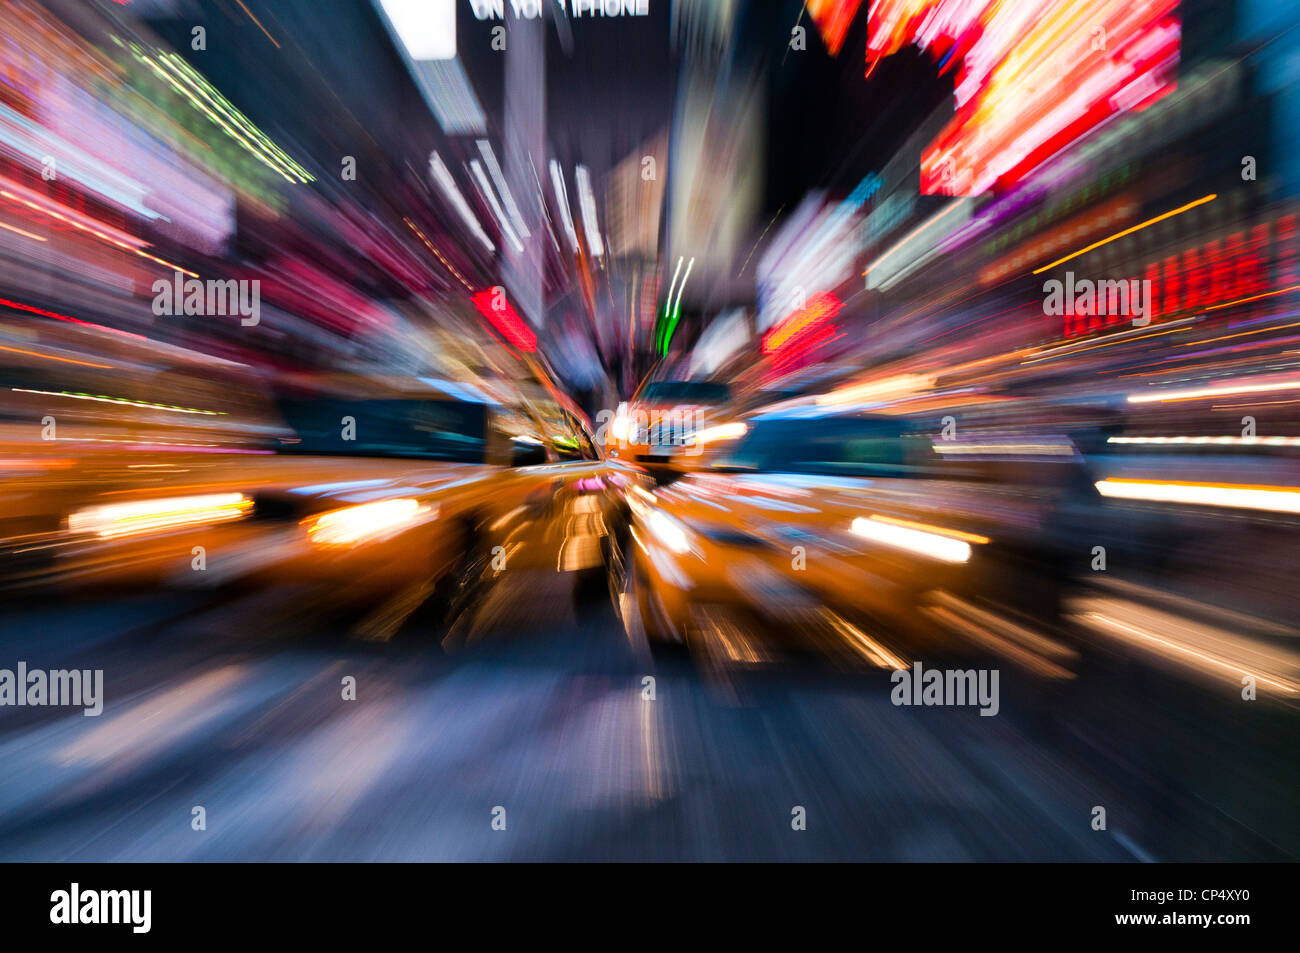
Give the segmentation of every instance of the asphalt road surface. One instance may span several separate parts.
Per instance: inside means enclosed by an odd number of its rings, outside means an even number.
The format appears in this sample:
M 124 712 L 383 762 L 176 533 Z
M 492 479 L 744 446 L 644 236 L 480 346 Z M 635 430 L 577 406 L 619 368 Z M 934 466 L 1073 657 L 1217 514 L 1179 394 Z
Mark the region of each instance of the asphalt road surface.
M 569 576 L 528 571 L 495 590 L 447 649 L 418 632 L 388 633 L 338 613 L 327 596 L 282 588 L 223 595 L 187 593 L 34 598 L 4 606 L 0 667 L 104 669 L 106 704 L 99 718 L 68 709 L 0 707 L 0 859 L 53 861 L 440 860 L 1281 860 L 1300 856 L 1296 814 L 1295 719 L 1287 710 L 1232 707 L 1201 686 L 1126 666 L 1093 675 L 1093 688 L 1057 695 L 1020 691 L 1014 675 L 1004 674 L 1000 715 L 980 718 L 976 709 L 894 707 L 887 672 L 847 674 L 804 663 L 726 677 L 706 676 L 684 661 L 653 666 L 635 649 L 609 603 L 574 611 Z M 343 700 L 344 677 L 356 678 L 356 700 Z M 1106 809 L 1106 830 L 1092 829 L 1096 806 Z M 204 808 L 205 829 L 195 830 L 195 807 Z

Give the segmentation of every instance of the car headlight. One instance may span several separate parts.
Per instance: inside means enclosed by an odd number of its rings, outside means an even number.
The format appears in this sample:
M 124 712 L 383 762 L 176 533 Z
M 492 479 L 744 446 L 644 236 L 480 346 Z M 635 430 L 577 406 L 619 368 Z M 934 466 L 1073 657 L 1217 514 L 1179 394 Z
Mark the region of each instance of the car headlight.
M 365 542 L 373 542 L 389 537 L 437 516 L 437 507 L 424 504 L 413 498 L 398 498 L 361 504 L 327 512 L 305 521 L 309 538 L 313 543 L 324 546 L 347 546 Z
M 613 438 L 621 443 L 626 443 L 631 435 L 633 420 L 628 416 L 626 403 L 621 402 L 612 421 L 610 431 Z
M 703 444 L 723 440 L 736 439 L 745 436 L 748 431 L 748 426 L 741 422 L 730 422 L 709 427 L 698 433 L 695 438 L 697 444 Z
M 646 520 L 647 530 L 655 539 L 676 554 L 682 555 L 696 551 L 693 541 L 693 534 L 684 524 L 660 510 L 651 510 Z
M 857 517 L 852 521 L 851 530 L 855 535 L 878 543 L 950 563 L 966 563 L 972 554 L 972 544 L 988 544 L 988 538 L 942 527 L 873 514 L 870 518 Z
M 94 506 L 73 511 L 68 518 L 68 529 L 75 533 L 92 533 L 104 539 L 164 530 L 184 526 L 218 522 L 240 518 L 251 511 L 254 501 L 240 493 L 220 493 L 135 501 Z

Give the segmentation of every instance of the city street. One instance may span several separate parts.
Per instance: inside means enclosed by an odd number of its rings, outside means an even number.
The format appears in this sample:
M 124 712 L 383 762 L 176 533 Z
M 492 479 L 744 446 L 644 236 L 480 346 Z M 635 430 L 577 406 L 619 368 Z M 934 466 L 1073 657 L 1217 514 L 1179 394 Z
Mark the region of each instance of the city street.
M 1300 848 L 1293 799 L 1295 714 L 1262 708 L 1221 721 L 1223 703 L 1199 686 L 1154 675 L 1142 667 L 1060 702 L 1018 700 L 1014 671 L 1004 669 L 1000 715 L 980 718 L 975 709 L 894 707 L 885 671 L 853 675 L 825 670 L 813 660 L 717 682 L 686 663 L 647 668 L 605 601 L 579 613 L 535 607 L 568 605 L 569 576 L 532 572 L 488 598 L 460 649 L 452 655 L 414 631 L 380 644 L 350 638 L 327 604 L 280 590 L 247 593 L 234 601 L 182 594 L 63 601 L 45 598 L 6 608 L 5 655 L 49 668 L 73 665 L 105 669 L 105 708 L 98 718 L 53 708 L 10 709 L 0 728 L 0 859 L 91 861 L 190 860 L 1103 860 L 1295 859 Z M 1107 808 L 1107 831 L 1091 830 L 1093 806 Z M 356 701 L 341 700 L 344 676 L 356 678 Z M 191 829 L 196 805 L 206 809 L 206 830 Z M 806 830 L 791 829 L 795 806 L 806 810 Z M 505 807 L 505 831 L 491 827 L 496 807 Z M 644 676 L 654 675 L 654 701 L 645 699 Z

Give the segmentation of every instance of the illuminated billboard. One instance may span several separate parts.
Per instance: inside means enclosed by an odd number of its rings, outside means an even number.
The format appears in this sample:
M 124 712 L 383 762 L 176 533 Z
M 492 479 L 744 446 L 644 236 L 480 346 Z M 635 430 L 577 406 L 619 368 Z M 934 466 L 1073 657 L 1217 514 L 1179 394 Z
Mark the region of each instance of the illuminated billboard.
M 1144 108 L 1174 89 L 1181 37 L 1176 0 L 1020 0 L 872 0 L 866 58 L 868 77 L 881 59 L 913 43 L 936 59 L 941 73 L 955 71 L 955 115 L 922 154 L 920 192 L 968 197 L 1015 183 L 1041 163 L 1115 114 Z

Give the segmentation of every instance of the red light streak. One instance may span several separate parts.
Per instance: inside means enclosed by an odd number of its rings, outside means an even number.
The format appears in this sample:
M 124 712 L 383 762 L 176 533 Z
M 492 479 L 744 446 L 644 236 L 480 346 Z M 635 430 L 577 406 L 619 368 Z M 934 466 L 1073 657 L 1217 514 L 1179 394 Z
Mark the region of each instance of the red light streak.
M 821 33 L 829 53 L 833 56 L 837 55 L 843 44 L 853 19 L 863 0 L 808 0 L 806 5 L 809 15 Z
M 485 289 L 473 295 L 471 300 L 482 316 L 514 346 L 523 351 L 531 353 L 537 350 L 537 336 L 519 316 L 503 295 L 500 299 L 492 289 Z
M 0 306 L 7 307 L 64 321 L 141 340 L 149 340 L 145 336 L 89 322 L 69 316 L 13 301 L 6 299 L 0 298 Z
M 843 304 L 835 295 L 828 293 L 817 294 L 802 308 L 775 325 L 764 334 L 761 344 L 762 353 L 767 354 L 776 368 L 783 369 L 796 363 L 823 347 L 838 335 L 838 329 L 828 321 L 843 309 Z

